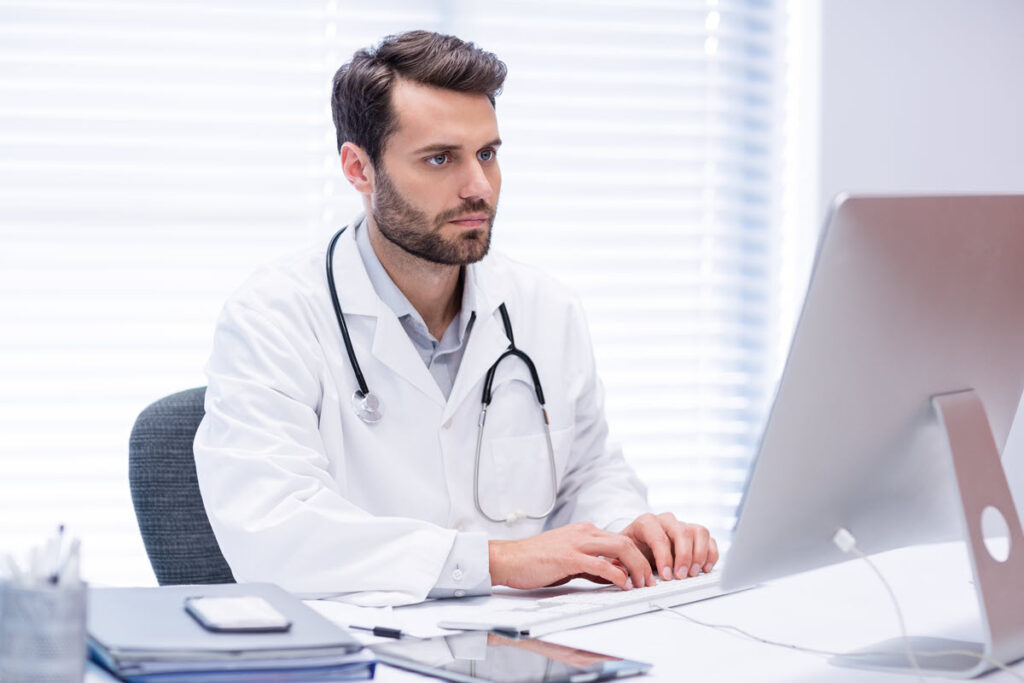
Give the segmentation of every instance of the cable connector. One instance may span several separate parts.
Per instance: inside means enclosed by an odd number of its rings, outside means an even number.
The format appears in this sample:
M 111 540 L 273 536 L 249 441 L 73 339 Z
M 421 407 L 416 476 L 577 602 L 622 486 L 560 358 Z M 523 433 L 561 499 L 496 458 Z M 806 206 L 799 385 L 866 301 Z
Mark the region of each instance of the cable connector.
M 844 527 L 842 527 L 837 530 L 832 539 L 832 542 L 843 552 L 847 554 L 853 553 L 856 547 L 856 538 Z

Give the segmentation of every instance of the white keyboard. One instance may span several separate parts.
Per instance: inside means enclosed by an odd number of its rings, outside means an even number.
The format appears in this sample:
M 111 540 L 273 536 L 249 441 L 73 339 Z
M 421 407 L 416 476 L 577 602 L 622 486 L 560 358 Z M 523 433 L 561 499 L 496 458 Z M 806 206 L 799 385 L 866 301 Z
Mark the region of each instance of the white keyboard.
M 698 601 L 728 593 L 720 585 L 720 571 L 716 569 L 710 573 L 680 580 L 662 581 L 653 586 L 624 591 L 612 586 L 589 590 L 582 590 L 542 599 L 523 601 L 523 606 L 510 609 L 490 610 L 482 609 L 478 617 L 466 620 L 440 622 L 439 627 L 468 630 L 491 630 L 523 636 L 536 636 L 604 622 L 657 610 L 660 606 L 674 606 Z

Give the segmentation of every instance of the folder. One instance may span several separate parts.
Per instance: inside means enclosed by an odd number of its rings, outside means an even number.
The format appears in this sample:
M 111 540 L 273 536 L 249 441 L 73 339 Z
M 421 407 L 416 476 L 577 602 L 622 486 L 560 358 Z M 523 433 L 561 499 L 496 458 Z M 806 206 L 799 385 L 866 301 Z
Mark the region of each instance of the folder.
M 229 681 L 272 680 L 364 679 L 372 678 L 375 661 L 369 653 L 360 651 L 363 646 L 344 629 L 331 622 L 275 584 L 233 584 L 169 586 L 155 588 L 90 588 L 87 622 L 89 646 L 93 659 L 119 677 L 130 681 L 147 682 L 189 680 Z M 258 595 L 293 622 L 291 628 L 284 632 L 223 633 L 206 630 L 184 610 L 185 599 L 191 597 L 234 597 Z

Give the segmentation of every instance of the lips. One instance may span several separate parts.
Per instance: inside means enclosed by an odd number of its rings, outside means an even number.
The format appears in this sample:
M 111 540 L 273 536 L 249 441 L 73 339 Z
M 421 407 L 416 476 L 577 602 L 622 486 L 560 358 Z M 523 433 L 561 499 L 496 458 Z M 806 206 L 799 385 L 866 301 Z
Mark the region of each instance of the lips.
M 489 214 L 480 212 L 469 214 L 450 220 L 450 222 L 463 227 L 479 227 L 486 223 L 490 218 Z

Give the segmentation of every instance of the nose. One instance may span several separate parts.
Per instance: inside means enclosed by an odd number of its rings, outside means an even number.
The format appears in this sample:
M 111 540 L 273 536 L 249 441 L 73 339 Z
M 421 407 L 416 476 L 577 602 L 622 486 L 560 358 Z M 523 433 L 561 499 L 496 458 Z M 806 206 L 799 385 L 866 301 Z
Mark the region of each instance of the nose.
M 481 163 L 475 161 L 467 165 L 467 174 L 464 179 L 460 193 L 460 198 L 467 200 L 481 200 L 488 201 L 492 199 L 495 194 L 495 188 L 491 178 Z

